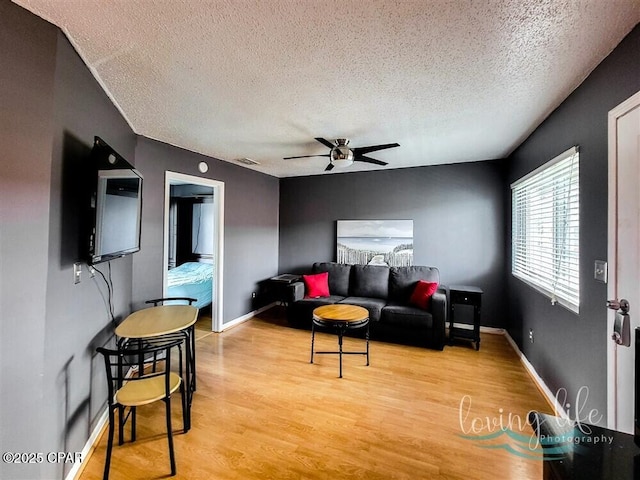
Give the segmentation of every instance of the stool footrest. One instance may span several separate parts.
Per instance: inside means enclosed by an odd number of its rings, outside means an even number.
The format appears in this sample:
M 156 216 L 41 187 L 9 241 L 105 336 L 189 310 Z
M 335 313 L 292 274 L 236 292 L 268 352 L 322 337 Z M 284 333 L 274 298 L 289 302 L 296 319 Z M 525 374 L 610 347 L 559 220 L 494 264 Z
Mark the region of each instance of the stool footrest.
M 366 355 L 369 353 L 365 351 L 364 352 L 346 351 L 341 352 L 337 351 L 316 351 L 313 353 L 318 354 L 340 354 L 345 355 L 349 354 L 356 355 Z

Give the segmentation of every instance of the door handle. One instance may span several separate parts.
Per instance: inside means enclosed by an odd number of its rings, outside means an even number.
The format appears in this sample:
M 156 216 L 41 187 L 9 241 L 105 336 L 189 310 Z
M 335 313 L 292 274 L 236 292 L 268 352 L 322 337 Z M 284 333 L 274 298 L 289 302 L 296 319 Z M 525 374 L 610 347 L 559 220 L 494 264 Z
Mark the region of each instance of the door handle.
M 607 305 L 606 303 L 607 308 L 614 310 L 621 310 L 623 314 L 628 314 L 630 307 L 629 303 L 626 299 L 622 299 L 620 300 L 617 299 L 613 300 L 607 300 Z
M 608 308 L 616 311 L 612 339 L 617 345 L 630 346 L 630 322 L 629 311 L 630 307 L 629 302 L 625 299 L 620 300 L 616 299 L 614 300 L 607 300 L 607 306 Z

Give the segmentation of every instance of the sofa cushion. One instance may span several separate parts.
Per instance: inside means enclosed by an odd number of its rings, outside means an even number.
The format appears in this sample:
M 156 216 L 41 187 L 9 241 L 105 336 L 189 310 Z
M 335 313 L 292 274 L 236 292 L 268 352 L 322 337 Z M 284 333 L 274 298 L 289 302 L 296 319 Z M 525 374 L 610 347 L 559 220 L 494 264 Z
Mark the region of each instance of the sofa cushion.
M 369 313 L 369 320 L 372 322 L 376 322 L 380 320 L 382 310 L 386 304 L 386 300 L 382 299 L 378 299 L 366 297 L 357 297 L 351 296 L 343 299 L 340 303 L 350 304 L 359 306 L 367 309 Z
M 427 310 L 429 306 L 430 300 L 433 294 L 437 291 L 438 287 L 438 283 L 434 282 L 427 282 L 423 280 L 419 280 L 417 283 L 411 296 L 409 302 L 411 305 L 416 306 L 422 309 Z
M 329 297 L 330 293 L 328 281 L 328 272 L 318 273 L 320 274 L 307 275 L 303 275 L 303 282 L 305 283 L 306 291 L 306 296 L 310 298 Z
M 366 297 L 383 299 L 387 299 L 389 290 L 389 267 L 385 266 L 361 265 L 353 265 L 352 270 L 350 295 L 356 297 Z
M 351 265 L 342 264 L 330 262 L 316 262 L 313 266 L 313 272 L 316 273 L 328 272 L 329 291 L 331 295 L 345 296 L 349 295 L 349 283 L 350 279 Z
M 311 298 L 306 298 L 289 304 L 287 311 L 287 315 L 289 320 L 292 324 L 306 327 L 310 327 L 311 323 L 312 313 L 314 309 L 320 306 L 334 304 L 339 302 L 345 298 L 341 296 L 330 295 L 329 297 Z
M 404 267 L 391 267 L 389 270 L 389 300 L 403 304 L 408 304 L 417 282 L 420 280 L 439 283 L 439 273 L 438 268 L 422 266 L 408 266 Z
M 433 319 L 432 314 L 419 308 L 402 304 L 390 303 L 382 309 L 382 313 L 380 319 L 380 324 L 393 325 L 404 328 L 432 328 L 433 324 Z

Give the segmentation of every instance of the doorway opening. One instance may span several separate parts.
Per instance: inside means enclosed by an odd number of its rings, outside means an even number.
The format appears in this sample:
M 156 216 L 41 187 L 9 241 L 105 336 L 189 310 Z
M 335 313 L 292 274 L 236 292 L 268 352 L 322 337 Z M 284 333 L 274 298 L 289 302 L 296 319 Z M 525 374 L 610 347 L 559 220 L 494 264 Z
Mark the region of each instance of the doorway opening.
M 187 297 L 198 298 L 196 304 L 202 311 L 211 308 L 211 331 L 222 332 L 223 278 L 224 199 L 224 182 L 167 171 L 165 177 L 163 280 L 163 297 Z

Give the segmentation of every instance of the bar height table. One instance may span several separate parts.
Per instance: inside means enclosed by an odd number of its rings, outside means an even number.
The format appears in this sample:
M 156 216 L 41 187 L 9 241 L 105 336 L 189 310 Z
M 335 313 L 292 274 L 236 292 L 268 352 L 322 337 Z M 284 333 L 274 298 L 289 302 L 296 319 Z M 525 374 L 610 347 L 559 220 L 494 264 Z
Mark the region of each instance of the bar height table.
M 189 410 L 192 402 L 192 397 L 196 387 L 195 376 L 196 370 L 194 326 L 197 320 L 199 308 L 189 305 L 160 305 L 136 311 L 131 314 L 116 327 L 115 334 L 120 338 L 119 343 L 128 340 L 136 340 L 161 341 L 162 336 L 177 334 L 184 336 L 186 355 L 186 376 L 185 381 Z

